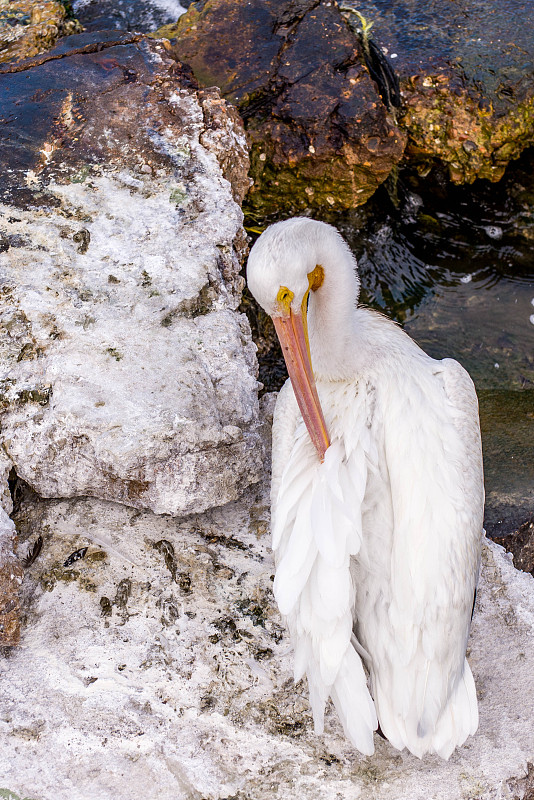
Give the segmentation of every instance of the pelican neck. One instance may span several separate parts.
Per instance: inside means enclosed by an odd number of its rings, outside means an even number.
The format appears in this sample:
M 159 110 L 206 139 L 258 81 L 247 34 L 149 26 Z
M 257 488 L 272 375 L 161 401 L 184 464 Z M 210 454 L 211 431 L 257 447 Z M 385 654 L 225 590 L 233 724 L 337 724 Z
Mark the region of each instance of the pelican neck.
M 313 369 L 316 376 L 332 380 L 345 379 L 350 372 L 356 334 L 356 320 L 360 315 L 357 307 L 359 288 L 355 259 L 341 238 L 337 234 L 320 241 L 317 254 L 317 261 L 324 269 L 324 281 L 320 288 L 310 294 L 308 310 L 308 323 L 311 355 Z

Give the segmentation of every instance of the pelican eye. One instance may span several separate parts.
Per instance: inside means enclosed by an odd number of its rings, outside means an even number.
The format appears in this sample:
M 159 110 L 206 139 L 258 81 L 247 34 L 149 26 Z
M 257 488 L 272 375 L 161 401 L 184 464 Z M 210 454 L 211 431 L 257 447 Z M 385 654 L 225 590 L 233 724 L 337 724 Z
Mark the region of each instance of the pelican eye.
M 312 291 L 316 291 L 324 282 L 324 271 L 321 265 L 316 265 L 314 269 L 307 275 L 309 283 L 309 287 Z
M 277 294 L 276 301 L 283 311 L 288 315 L 290 311 L 290 307 L 294 297 L 294 294 L 291 290 L 284 286 L 281 286 Z

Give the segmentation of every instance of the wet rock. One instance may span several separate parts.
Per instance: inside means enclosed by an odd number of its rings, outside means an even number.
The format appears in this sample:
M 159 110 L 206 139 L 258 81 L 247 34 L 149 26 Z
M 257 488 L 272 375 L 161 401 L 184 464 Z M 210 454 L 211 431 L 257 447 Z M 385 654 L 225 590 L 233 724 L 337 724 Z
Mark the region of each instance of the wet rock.
M 522 524 L 517 531 L 502 537 L 495 537 L 494 540 L 512 554 L 514 566 L 518 569 L 525 572 L 529 572 L 534 575 L 534 516 Z
M 400 78 L 405 109 L 398 122 L 408 134 L 407 159 L 417 164 L 423 175 L 436 160 L 446 166 L 450 179 L 456 183 L 472 182 L 476 178 L 500 180 L 508 163 L 534 142 L 534 37 L 532 9 L 528 0 L 505 0 L 497 6 L 490 0 L 467 0 L 453 6 L 446 0 L 437 0 L 424 4 L 415 4 L 407 0 L 362 0 L 356 7 L 373 26 L 372 32 L 374 39 L 388 55 Z
M 437 161 L 444 166 L 455 183 L 471 182 L 478 177 L 499 181 L 508 163 L 534 141 L 534 54 L 530 7 L 526 0 L 509 0 L 497 8 L 489 1 L 470 0 L 451 10 L 450 3 L 440 0 L 422 6 L 402 0 L 365 0 L 357 5 L 358 15 L 343 3 L 341 15 L 336 3 L 305 0 L 238 3 L 233 0 L 203 0 L 192 5 L 176 24 L 162 27 L 157 34 L 177 38 L 176 52 L 191 65 L 201 83 L 220 86 L 225 97 L 237 103 L 245 120 L 252 149 L 252 175 L 255 182 L 249 198 L 253 215 L 282 210 L 347 208 L 364 202 L 400 159 L 407 136 L 406 160 L 415 165 L 424 176 Z M 403 111 L 397 114 L 398 128 L 387 114 L 382 99 L 386 99 L 364 65 L 366 48 L 383 57 L 401 80 Z
M 375 798 L 383 800 L 474 797 L 489 800 L 497 796 L 522 797 L 512 789 L 525 785 L 526 764 L 534 759 L 534 737 L 530 705 L 524 699 L 533 671 L 534 579 L 515 570 L 508 555 L 491 542 L 484 549 L 482 574 L 468 652 L 480 700 L 480 730 L 445 763 L 435 756 L 419 760 L 375 736 L 376 754 L 363 758 L 346 742 L 333 707 L 327 709 L 324 735 L 315 737 L 305 682 L 294 685 L 288 640 L 272 596 L 273 563 L 268 538 L 267 474 L 258 493 L 251 487 L 240 500 L 204 514 L 175 519 L 92 499 L 48 501 L 29 499 L 16 517 L 22 549 L 41 529 L 46 542 L 40 557 L 29 570 L 22 589 L 23 629 L 20 647 L 1 663 L 0 771 L 3 788 L 21 797 L 72 799 L 72 785 L 63 776 L 72 776 L 79 797 L 112 797 L 122 800 L 157 794 L 160 799 L 244 797 L 265 800 L 284 797 L 315 798 Z M 190 577 L 187 593 L 173 580 L 161 552 L 153 544 L 171 544 L 177 575 Z M 89 544 L 89 553 L 105 546 L 106 559 L 89 560 L 88 555 L 68 569 L 62 567 L 65 555 Z
M 5 2 L 0 5 L 0 63 L 12 60 L 19 60 L 36 55 L 53 47 L 61 36 L 69 35 L 81 30 L 80 24 L 74 19 L 70 18 L 67 9 L 68 4 L 54 0 L 16 0 L 16 2 Z
M 210 0 L 193 4 L 175 25 L 161 28 L 156 35 L 176 37 L 173 49 L 179 58 L 188 63 L 201 83 L 220 87 L 222 95 L 237 105 L 245 123 L 251 148 L 251 174 L 254 180 L 248 199 L 254 213 L 263 214 L 275 211 L 301 211 L 305 209 L 340 209 L 364 203 L 386 177 L 402 155 L 405 140 L 388 113 L 365 66 L 360 45 L 334 3 L 312 0 L 284 3 L 279 0 L 254 0 L 245 4 L 231 0 Z
M 185 10 L 188 3 L 177 0 L 74 0 L 72 4 L 75 15 L 86 31 L 93 31 L 109 29 L 117 29 L 125 31 L 135 31 L 147 33 L 176 20 Z
M 257 481 L 262 457 L 259 443 L 254 348 L 246 318 L 237 312 L 243 282 L 239 274 L 245 249 L 241 210 L 236 203 L 248 187 L 246 145 L 239 119 L 214 90 L 199 92 L 190 72 L 168 55 L 162 44 L 134 35 L 111 32 L 70 37 L 49 54 L 0 71 L 0 162 L 3 172 L 0 213 L 2 287 L 0 293 L 1 351 L 0 400 L 3 448 L 19 476 L 45 497 L 96 496 L 163 513 L 190 513 L 233 500 L 249 484 Z

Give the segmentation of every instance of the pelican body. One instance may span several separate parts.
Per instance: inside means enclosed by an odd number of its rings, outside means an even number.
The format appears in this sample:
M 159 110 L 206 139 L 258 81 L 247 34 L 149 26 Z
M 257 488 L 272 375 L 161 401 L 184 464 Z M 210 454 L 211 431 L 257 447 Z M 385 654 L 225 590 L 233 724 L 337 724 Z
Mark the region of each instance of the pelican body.
M 363 755 L 374 752 L 373 733 L 378 727 L 396 749 L 408 748 L 416 757 L 435 752 L 445 759 L 478 728 L 476 688 L 465 656 L 481 550 L 484 494 L 477 396 L 468 373 L 453 359 L 434 360 L 422 351 L 395 323 L 378 313 L 357 305 L 359 289 L 355 258 L 340 235 L 330 225 L 305 218 L 296 218 L 270 226 L 252 247 L 246 272 L 251 293 L 274 321 L 290 376 L 279 395 L 274 413 L 271 502 L 272 508 L 272 542 L 276 564 L 274 595 L 289 630 L 294 650 L 295 681 L 307 676 L 316 733 L 323 732 L 325 703 L 331 697 L 347 737 Z

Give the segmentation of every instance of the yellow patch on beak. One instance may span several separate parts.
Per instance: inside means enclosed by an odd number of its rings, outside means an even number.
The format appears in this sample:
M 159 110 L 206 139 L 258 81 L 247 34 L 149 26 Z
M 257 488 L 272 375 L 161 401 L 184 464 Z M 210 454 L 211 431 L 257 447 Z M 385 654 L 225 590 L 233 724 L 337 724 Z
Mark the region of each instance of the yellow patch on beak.
M 307 313 L 308 299 L 310 290 L 315 291 L 321 286 L 324 280 L 324 270 L 320 265 L 316 265 L 316 267 L 307 275 L 309 283 L 309 287 L 303 298 L 301 306 L 301 314 L 303 323 L 304 333 L 308 355 L 311 364 L 311 356 L 309 342 L 307 320 Z
M 276 303 L 282 312 L 283 316 L 289 316 L 291 304 L 294 298 L 294 294 L 291 290 L 284 286 L 280 286 L 276 299 Z

